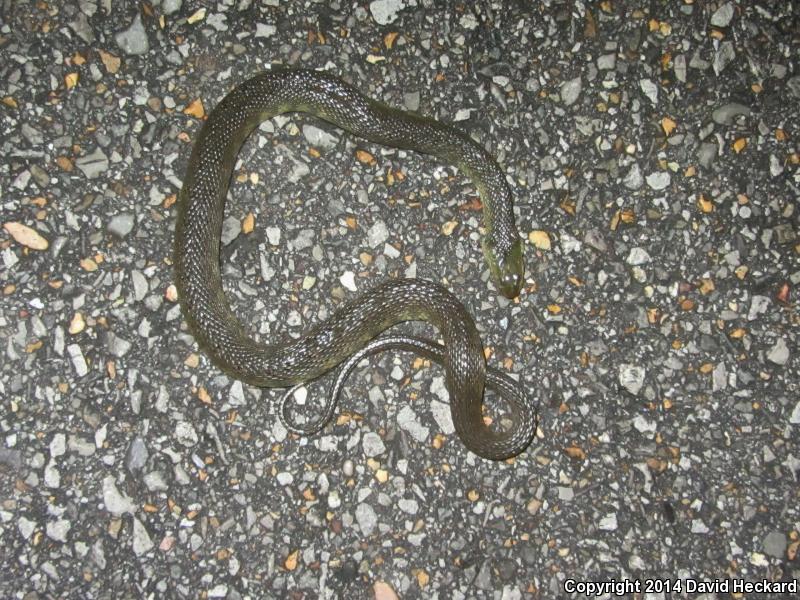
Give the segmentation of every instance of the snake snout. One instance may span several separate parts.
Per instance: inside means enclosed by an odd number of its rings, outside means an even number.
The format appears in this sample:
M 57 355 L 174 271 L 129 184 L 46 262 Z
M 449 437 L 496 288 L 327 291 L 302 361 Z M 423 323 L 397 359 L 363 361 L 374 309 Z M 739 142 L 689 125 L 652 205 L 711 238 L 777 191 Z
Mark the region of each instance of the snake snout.
M 513 299 L 519 295 L 522 285 L 522 277 L 517 273 L 506 273 L 501 276 L 500 283 L 500 291 L 506 298 Z

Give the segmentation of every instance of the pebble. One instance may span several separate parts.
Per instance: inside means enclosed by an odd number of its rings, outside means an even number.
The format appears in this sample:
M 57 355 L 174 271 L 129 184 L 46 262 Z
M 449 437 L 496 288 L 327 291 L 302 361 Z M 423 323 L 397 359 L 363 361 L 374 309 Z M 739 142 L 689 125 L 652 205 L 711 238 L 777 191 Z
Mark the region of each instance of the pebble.
M 397 19 L 399 12 L 408 4 L 412 6 L 417 5 L 414 0 L 408 2 L 405 0 L 375 0 L 370 2 L 369 9 L 374 20 L 381 25 L 387 25 L 392 23 Z
M 114 476 L 109 475 L 103 479 L 103 502 L 107 510 L 113 515 L 120 516 L 126 513 L 133 514 L 136 509 L 136 505 L 127 496 L 123 494 L 117 489 Z
M 227 216 L 223 221 L 222 231 L 220 240 L 223 246 L 227 246 L 238 237 L 242 230 L 241 221 L 233 216 Z
M 368 242 L 371 247 L 376 248 L 385 243 L 389 237 L 389 233 L 386 225 L 384 221 L 377 219 L 368 230 Z
M 788 361 L 790 355 L 788 346 L 783 338 L 779 338 L 767 353 L 766 358 L 771 362 L 778 365 L 785 365 Z
M 340 277 L 340 281 L 344 287 L 350 291 L 354 292 L 358 289 L 355 282 L 355 276 L 354 272 L 348 270 L 343 273 Z
M 728 27 L 734 15 L 734 6 L 732 2 L 727 2 L 719 7 L 712 15 L 710 20 L 711 26 L 723 28 Z
M 162 0 L 161 5 L 161 9 L 164 14 L 169 15 L 173 14 L 179 11 L 182 6 L 183 0 Z
M 788 546 L 787 537 L 781 531 L 770 531 L 765 537 L 763 541 L 763 550 L 766 554 L 779 559 L 785 558 L 785 554 Z
M 658 104 L 658 87 L 655 83 L 648 79 L 641 79 L 639 83 L 641 90 L 654 106 Z
M 333 149 L 338 142 L 338 138 L 324 130 L 313 125 L 305 124 L 302 129 L 304 137 L 308 142 L 312 146 L 327 150 Z
M 758 318 L 758 316 L 766 312 L 770 305 L 770 301 L 769 297 L 761 295 L 754 295 L 751 299 L 751 304 L 748 313 L 747 320 L 752 321 Z
M 183 446 L 190 447 L 196 445 L 199 439 L 197 434 L 192 424 L 185 421 L 179 421 L 175 428 L 175 440 Z
M 84 377 L 88 372 L 88 367 L 81 349 L 78 344 L 69 344 L 66 349 L 76 373 L 77 377 Z
M 109 223 L 107 229 L 108 232 L 122 239 L 123 239 L 132 231 L 134 224 L 134 214 L 125 212 L 114 216 Z
M 560 95 L 564 105 L 569 106 L 575 103 L 579 97 L 582 90 L 582 80 L 581 75 L 570 80 L 565 81 L 560 88 Z
M 634 247 L 630 249 L 628 256 L 626 260 L 627 264 L 632 265 L 640 265 L 645 264 L 651 262 L 651 258 L 647 251 L 640 247 Z
M 154 544 L 145 526 L 138 518 L 134 517 L 133 520 L 133 533 L 132 548 L 135 555 L 140 556 L 147 553 L 153 548 Z
M 46 528 L 46 533 L 47 537 L 57 542 L 63 543 L 67 543 L 67 536 L 72 526 L 69 520 L 63 519 L 59 519 L 47 523 Z
M 138 436 L 134 438 L 129 446 L 126 458 L 126 465 L 129 471 L 134 471 L 142 469 L 145 465 L 149 456 L 149 453 L 142 437 Z
M 78 158 L 74 163 L 88 179 L 95 179 L 108 170 L 109 164 L 107 157 L 100 148 L 97 148 L 91 153 Z
M 66 436 L 62 433 L 55 433 L 51 441 L 49 446 L 50 456 L 54 458 L 62 456 L 66 453 Z
M 269 38 L 275 35 L 277 28 L 271 24 L 257 23 L 256 26 L 255 38 Z
M 132 343 L 120 337 L 113 332 L 109 331 L 107 334 L 107 346 L 110 353 L 118 358 L 122 358 L 129 352 L 132 347 Z
M 646 373 L 644 368 L 640 366 L 632 364 L 623 364 L 619 366 L 618 373 L 618 377 L 620 385 L 633 395 L 637 395 L 643 386 Z
M 397 418 L 398 426 L 409 434 L 418 442 L 424 442 L 428 437 L 430 432 L 429 428 L 421 424 L 417 415 L 410 406 L 406 405 L 399 410 Z
M 269 243 L 274 246 L 279 246 L 281 237 L 281 232 L 280 228 L 271 226 L 266 228 L 265 232 Z
M 624 178 L 623 183 L 628 189 L 637 190 L 641 188 L 644 182 L 640 167 L 637 163 L 634 163 Z
M 670 173 L 666 171 L 658 171 L 653 173 L 652 173 L 646 177 L 646 181 L 650 188 L 657 191 L 665 189 L 670 185 L 671 179 Z
M 736 117 L 741 116 L 750 116 L 751 110 L 748 106 L 738 103 L 729 103 L 717 108 L 712 113 L 712 120 L 716 123 L 722 125 L 731 125 Z
M 371 505 L 362 501 L 361 503 L 357 505 L 355 512 L 356 519 L 363 536 L 371 536 L 377 525 L 377 514 Z
M 613 531 L 617 530 L 618 526 L 618 522 L 616 513 L 609 513 L 600 519 L 598 526 L 599 530 L 609 531 Z
M 698 161 L 702 167 L 707 168 L 711 166 L 718 155 L 719 149 L 717 144 L 712 142 L 705 142 L 700 145 L 697 155 L 698 157 Z
M 736 57 L 735 48 L 733 42 L 729 41 L 723 41 L 715 51 L 712 63 L 713 68 L 716 75 L 719 76 L 724 70 Z
M 149 49 L 149 44 L 147 35 L 141 21 L 141 15 L 137 14 L 129 27 L 115 36 L 115 41 L 122 51 L 130 55 L 138 55 L 145 54 Z
M 375 457 L 384 453 L 386 449 L 382 439 L 376 432 L 367 432 L 362 439 L 362 445 L 364 453 L 367 457 Z

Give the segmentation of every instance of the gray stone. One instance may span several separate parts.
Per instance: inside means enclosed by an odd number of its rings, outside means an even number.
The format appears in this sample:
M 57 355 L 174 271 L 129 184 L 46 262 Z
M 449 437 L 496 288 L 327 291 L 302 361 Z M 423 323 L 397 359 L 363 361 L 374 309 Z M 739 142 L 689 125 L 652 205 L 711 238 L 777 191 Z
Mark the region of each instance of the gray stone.
M 161 8 L 164 14 L 168 15 L 173 14 L 179 11 L 182 5 L 182 0 L 163 0 L 161 4 Z
M 313 125 L 305 124 L 307 125 L 303 125 L 303 134 L 310 145 L 328 150 L 334 147 L 338 141 L 337 137 Z
M 49 538 L 57 542 L 63 543 L 67 543 L 67 536 L 71 528 L 71 523 L 65 519 L 59 519 L 55 521 L 48 522 L 46 526 L 46 533 Z
M 788 346 L 783 338 L 779 338 L 771 349 L 767 353 L 766 358 L 771 362 L 778 365 L 785 365 L 788 361 L 790 355 Z
M 112 514 L 116 516 L 120 516 L 126 513 L 132 514 L 136 511 L 136 506 L 131 499 L 122 493 L 117 489 L 114 476 L 109 475 L 103 479 L 103 501 L 107 510 Z
M 386 224 L 381 220 L 377 220 L 368 230 L 368 241 L 371 247 L 375 248 L 381 245 L 389 239 L 389 233 Z
M 365 455 L 369 457 L 374 457 L 383 454 L 386 449 L 381 437 L 376 432 L 367 432 L 362 439 L 362 445 Z
M 706 142 L 701 144 L 698 150 L 698 161 L 702 167 L 709 168 L 717 157 L 719 149 L 717 144 L 713 142 Z
M 651 258 L 647 251 L 640 247 L 634 247 L 630 249 L 628 256 L 626 260 L 627 264 L 634 266 L 645 264 L 651 262 Z
M 255 38 L 267 38 L 271 37 L 275 34 L 277 30 L 274 25 L 261 23 L 257 23 L 256 26 Z
M 567 106 L 574 104 L 577 100 L 582 90 L 582 80 L 581 75 L 563 83 L 560 88 L 560 95 L 563 103 Z
M 133 213 L 126 212 L 113 216 L 107 227 L 108 232 L 120 238 L 125 238 L 132 230 L 135 222 Z
M 189 447 L 196 445 L 199 439 L 194 427 L 189 423 L 185 421 L 179 421 L 175 428 L 175 439 L 184 446 Z
M 750 116 L 751 110 L 748 106 L 738 103 L 730 103 L 715 109 L 712 113 L 712 120 L 716 123 L 722 125 L 731 125 L 736 117 L 741 116 Z
M 646 372 L 644 368 L 640 366 L 626 363 L 619 366 L 618 373 L 618 377 L 620 385 L 633 395 L 638 394 L 643 385 Z
M 221 236 L 221 241 L 222 245 L 227 245 L 237 238 L 241 231 L 241 222 L 236 218 L 232 216 L 229 216 L 224 219 Z
M 729 25 L 734 15 L 734 3 L 728 2 L 719 7 L 713 14 L 711 17 L 710 22 L 712 26 L 723 28 Z
M 398 413 L 397 421 L 399 427 L 410 434 L 417 442 L 423 442 L 429 437 L 429 428 L 421 424 L 416 414 L 410 406 L 404 405 Z
M 654 106 L 658 103 L 658 86 L 653 82 L 647 79 L 641 79 L 639 83 L 641 90 Z
M 373 18 L 378 24 L 383 25 L 391 24 L 397 19 L 399 11 L 406 7 L 406 2 L 402 0 L 375 0 L 370 3 L 369 8 Z M 416 1 L 411 4 L 415 5 Z
M 149 452 L 143 439 L 139 435 L 131 441 L 126 458 L 126 465 L 129 471 L 134 471 L 142 469 L 145 465 L 149 456 Z
M 356 507 L 355 514 L 356 520 L 363 535 L 366 536 L 370 536 L 374 531 L 377 524 L 377 515 L 371 505 L 363 502 Z
M 770 531 L 765 537 L 763 541 L 763 549 L 766 554 L 776 558 L 784 558 L 785 553 L 788 545 L 786 535 L 779 531 Z
M 87 155 L 80 157 L 76 160 L 75 164 L 88 179 L 94 179 L 98 177 L 108 169 L 109 163 L 107 157 L 100 148 L 96 148 L 93 152 Z
M 135 516 L 133 519 L 133 537 L 132 548 L 135 555 L 140 556 L 146 553 L 153 548 L 154 544 L 146 528 Z
M 113 332 L 108 332 L 107 337 L 107 346 L 110 353 L 119 358 L 124 357 L 130 350 L 132 346 L 132 343 L 118 336 Z
M 634 163 L 624 178 L 623 183 L 628 189 L 635 190 L 640 189 L 644 182 L 644 180 L 638 163 Z
M 138 55 L 145 54 L 149 49 L 149 44 L 147 35 L 141 21 L 141 15 L 137 14 L 132 23 L 127 29 L 117 34 L 115 37 L 117 44 L 124 53 L 131 55 Z
M 670 173 L 666 171 L 657 171 L 647 176 L 646 179 L 648 186 L 657 191 L 662 190 L 669 186 L 671 181 Z
M 715 53 L 713 59 L 712 64 L 715 74 L 718 75 L 723 72 L 726 67 L 734 60 L 736 56 L 734 44 L 730 41 L 725 41 L 720 44 Z

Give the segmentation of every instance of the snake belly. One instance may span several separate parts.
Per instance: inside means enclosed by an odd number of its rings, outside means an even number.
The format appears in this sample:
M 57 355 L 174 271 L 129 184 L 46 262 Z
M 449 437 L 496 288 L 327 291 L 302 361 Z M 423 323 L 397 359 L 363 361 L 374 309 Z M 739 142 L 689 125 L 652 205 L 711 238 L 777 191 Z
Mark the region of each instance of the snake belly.
M 268 71 L 255 76 L 233 89 L 211 113 L 197 136 L 179 197 L 174 254 L 175 278 L 182 312 L 198 344 L 219 368 L 238 380 L 260 387 L 286 387 L 317 378 L 352 355 L 383 331 L 404 320 L 423 320 L 435 325 L 443 342 L 440 359 L 443 364 L 455 431 L 469 450 L 484 458 L 498 460 L 517 455 L 531 442 L 535 432 L 535 408 L 524 394 L 504 395 L 511 408 L 513 425 L 502 432 L 486 425 L 481 414 L 487 371 L 482 343 L 473 321 L 461 302 L 439 284 L 419 279 L 389 279 L 344 305 L 301 337 L 270 346 L 253 340 L 230 308 L 223 289 L 220 271 L 220 240 L 228 185 L 242 143 L 259 123 L 278 114 L 295 111 L 307 112 L 370 141 L 433 155 L 463 170 L 477 187 L 483 203 L 485 233 L 482 242 L 487 262 L 499 291 L 512 297 L 519 292 L 523 272 L 521 243 L 514 224 L 513 205 L 504 176 L 492 157 L 465 134 L 431 119 L 395 109 L 370 99 L 334 76 L 322 72 L 301 69 Z

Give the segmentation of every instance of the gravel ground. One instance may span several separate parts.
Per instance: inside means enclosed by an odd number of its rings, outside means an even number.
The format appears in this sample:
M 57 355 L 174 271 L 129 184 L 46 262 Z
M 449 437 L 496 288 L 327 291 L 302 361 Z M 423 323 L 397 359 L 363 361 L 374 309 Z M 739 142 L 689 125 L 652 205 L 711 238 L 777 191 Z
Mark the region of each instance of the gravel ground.
M 432 0 L 297 1 L 3 2 L 0 23 L 1 199 L 0 443 L 0 593 L 3 598 L 552 598 L 570 596 L 570 580 L 683 584 L 679 598 L 768 597 L 764 594 L 692 593 L 691 580 L 786 581 L 800 578 L 800 421 L 797 294 L 800 277 L 798 202 L 800 183 L 800 11 L 789 2 L 436 2 Z M 385 353 L 351 376 L 338 420 L 313 439 L 290 436 L 273 414 L 280 392 L 249 387 L 226 377 L 200 352 L 185 327 L 170 280 L 176 193 L 201 119 L 231 87 L 272 63 L 317 67 L 339 74 L 373 97 L 457 124 L 498 156 L 514 192 L 528 259 L 527 287 L 517 302 L 497 298 L 482 260 L 476 192 L 462 175 L 423 156 L 372 145 L 306 116 L 290 115 L 265 123 L 245 145 L 234 179 L 223 239 L 224 278 L 233 307 L 264 341 L 297 334 L 384 277 L 416 276 L 442 282 L 463 299 L 479 325 L 492 362 L 515 372 L 541 401 L 538 441 L 517 459 L 495 464 L 469 454 L 451 430 L 441 369 L 402 353 Z M 308 407 L 318 406 L 324 388 L 310 385 Z M 669 598 L 654 586 L 634 597 Z

